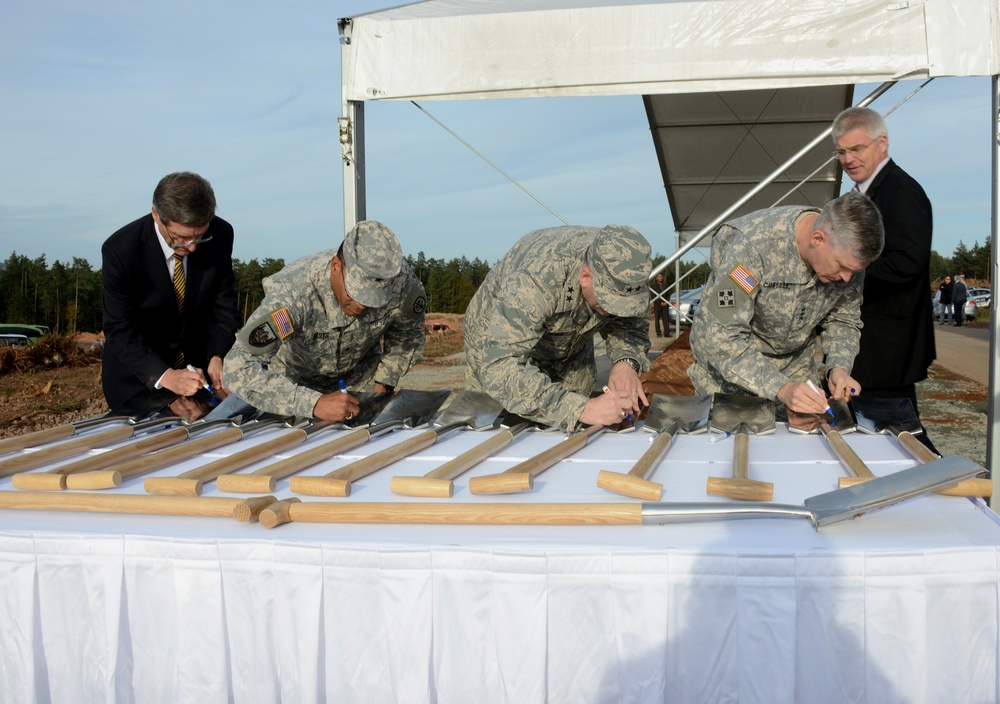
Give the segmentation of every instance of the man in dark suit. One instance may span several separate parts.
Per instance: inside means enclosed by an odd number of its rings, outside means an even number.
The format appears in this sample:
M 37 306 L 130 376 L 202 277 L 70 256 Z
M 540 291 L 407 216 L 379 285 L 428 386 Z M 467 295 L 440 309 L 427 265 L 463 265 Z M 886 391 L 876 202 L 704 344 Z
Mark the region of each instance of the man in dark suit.
M 932 210 L 930 202 L 921 186 L 888 156 L 888 136 L 886 123 L 880 114 L 871 109 L 854 107 L 841 112 L 834 120 L 832 136 L 836 147 L 835 153 L 845 172 L 855 183 L 855 188 L 870 197 L 881 213 L 885 230 L 885 245 L 881 255 L 865 271 L 861 317 L 863 324 L 860 349 L 853 368 L 854 376 L 862 386 L 862 395 L 883 398 L 909 398 L 917 410 L 915 383 L 927 378 L 927 370 L 936 355 L 930 294 L 929 264 L 932 233 Z M 935 449 L 924 432 L 920 437 L 929 448 Z
M 113 414 L 139 415 L 168 408 L 176 414 L 194 420 L 208 411 L 207 403 L 196 396 L 208 380 L 219 397 L 227 395 L 222 383 L 223 358 L 232 346 L 240 323 L 232 270 L 233 227 L 215 215 L 216 199 L 210 183 L 197 174 L 185 172 L 166 175 L 155 188 L 151 213 L 119 229 L 102 247 L 105 349 L 103 354 L 102 381 L 105 398 Z

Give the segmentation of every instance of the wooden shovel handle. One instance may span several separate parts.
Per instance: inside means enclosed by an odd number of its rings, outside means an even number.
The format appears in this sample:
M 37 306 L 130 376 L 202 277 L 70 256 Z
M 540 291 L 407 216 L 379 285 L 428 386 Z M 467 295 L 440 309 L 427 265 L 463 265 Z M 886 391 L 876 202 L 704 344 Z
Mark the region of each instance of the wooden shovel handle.
M 113 444 L 132 437 L 134 433 L 133 426 L 124 425 L 102 431 L 84 435 L 68 441 L 30 453 L 19 455 L 0 461 L 0 477 L 4 477 L 84 452 L 93 448 Z
M 897 437 L 900 444 L 910 455 L 920 463 L 925 464 L 939 459 L 933 452 L 919 441 L 914 435 L 907 431 L 902 431 Z
M 455 478 L 500 450 L 508 446 L 514 440 L 514 434 L 509 430 L 505 428 L 492 437 L 467 451 L 446 462 L 436 469 L 426 474 L 426 478 L 437 480 L 450 480 Z
M 630 472 L 626 476 L 620 473 L 603 470 L 598 473 L 597 487 L 616 493 L 646 500 L 659 501 L 662 494 L 662 484 L 649 481 L 645 478 L 653 468 L 658 464 L 669 448 L 673 438 L 672 434 L 668 432 L 663 432 L 654 438 L 650 446 L 635 464 Z
M 872 478 L 875 476 L 867 466 L 848 444 L 844 439 L 839 432 L 831 430 L 824 433 L 825 436 L 831 448 L 853 477 Z
M 312 447 L 305 451 L 266 466 L 247 474 L 239 474 L 235 473 L 222 475 L 217 480 L 217 488 L 222 491 L 245 493 L 265 493 L 274 491 L 277 481 L 338 454 L 350 450 L 367 442 L 370 438 L 370 432 L 362 427 L 343 436 Z
M 773 497 L 773 483 L 749 479 L 708 477 L 706 493 L 739 500 L 752 501 L 771 501 Z
M 439 434 L 433 430 L 427 430 L 415 436 L 330 472 L 325 476 L 332 479 L 353 482 L 389 465 L 435 444 Z
M 737 432 L 734 436 L 734 445 L 732 475 L 734 479 L 749 480 L 749 435 L 745 432 Z
M 586 446 L 592 434 L 586 431 L 575 433 L 551 448 L 514 466 L 502 473 L 471 478 L 468 486 L 472 494 L 514 493 L 532 490 L 534 476 L 553 466 L 564 458 L 573 454 Z M 592 426 L 601 430 L 601 426 Z
M 196 497 L 155 496 L 126 494 L 97 494 L 0 491 L 0 509 L 40 510 L 162 515 L 212 516 L 233 518 L 239 507 L 245 503 L 245 499 L 224 497 Z
M 66 478 L 66 488 L 72 490 L 97 490 L 118 487 L 123 480 L 142 475 L 240 440 L 243 436 L 243 431 L 238 428 L 225 428 L 225 429 L 153 453 L 128 460 L 115 465 L 110 471 L 91 471 L 72 474 Z
M 627 476 L 643 479 L 648 475 L 652 468 L 658 464 L 669 448 L 673 439 L 673 435 L 668 432 L 661 432 L 653 441 L 649 447 L 635 464 Z
M 64 425 L 18 436 L 11 437 L 0 440 L 0 454 L 18 451 L 28 447 L 32 447 L 73 436 L 77 429 L 72 425 Z
M 450 498 L 454 492 L 453 479 L 511 443 L 515 435 L 510 430 L 502 429 L 499 433 L 449 461 L 423 476 L 394 476 L 390 482 L 390 489 L 394 494 L 432 498 Z
M 260 514 L 258 518 L 261 525 L 267 528 L 272 528 L 290 521 L 289 512 L 289 508 L 290 504 L 302 501 L 295 497 L 290 497 L 273 503 L 264 509 Z
M 175 477 L 150 477 L 144 483 L 144 487 L 147 492 L 156 494 L 199 495 L 205 482 L 211 481 L 223 474 L 239 469 L 304 441 L 307 435 L 302 429 L 295 429 L 278 437 L 189 471 Z
M 535 504 L 493 503 L 362 503 L 302 502 L 288 505 L 289 518 L 294 522 L 341 523 L 451 524 L 555 525 L 633 525 L 642 523 L 642 504 L 636 503 Z
M 127 460 L 167 447 L 181 443 L 189 437 L 189 431 L 185 426 L 146 435 L 135 441 L 123 446 L 98 454 L 86 457 L 60 466 L 48 471 L 48 474 L 69 475 L 100 470 L 122 461 Z M 11 481 L 15 488 L 31 490 L 43 490 L 52 487 L 34 480 L 41 475 L 35 474 L 16 474 Z M 69 485 L 64 482 L 64 487 Z
M 638 477 L 605 470 L 601 470 L 598 475 L 597 487 L 619 494 L 649 501 L 659 501 L 662 495 L 662 484 L 654 482 Z

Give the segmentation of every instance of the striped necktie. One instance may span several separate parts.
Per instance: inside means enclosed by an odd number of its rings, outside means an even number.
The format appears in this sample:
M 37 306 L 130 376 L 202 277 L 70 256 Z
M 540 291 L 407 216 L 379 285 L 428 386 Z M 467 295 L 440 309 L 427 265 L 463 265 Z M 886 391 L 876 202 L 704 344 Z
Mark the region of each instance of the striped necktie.
M 185 297 L 185 286 L 184 257 L 176 252 L 173 255 L 174 260 L 173 281 L 173 286 L 176 300 L 179 312 L 183 313 Z M 184 352 L 179 348 L 174 363 L 174 368 L 180 369 L 185 366 Z

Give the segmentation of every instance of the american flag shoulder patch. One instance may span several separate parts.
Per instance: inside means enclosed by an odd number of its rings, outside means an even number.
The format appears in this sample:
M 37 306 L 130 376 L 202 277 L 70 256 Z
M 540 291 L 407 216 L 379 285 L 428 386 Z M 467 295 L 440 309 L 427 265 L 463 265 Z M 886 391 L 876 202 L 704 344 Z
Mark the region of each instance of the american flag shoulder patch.
M 271 313 L 271 317 L 275 324 L 278 336 L 283 340 L 290 336 L 294 331 L 291 319 L 289 314 L 287 308 L 283 307 Z
M 742 289 L 748 294 L 752 293 L 759 283 L 757 279 L 741 264 L 731 271 L 729 275 L 732 280 Z

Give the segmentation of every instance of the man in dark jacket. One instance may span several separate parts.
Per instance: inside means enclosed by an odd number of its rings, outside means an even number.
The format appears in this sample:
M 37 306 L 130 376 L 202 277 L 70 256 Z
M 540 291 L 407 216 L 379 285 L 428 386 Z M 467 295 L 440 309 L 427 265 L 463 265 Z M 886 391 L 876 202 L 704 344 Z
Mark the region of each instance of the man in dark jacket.
M 968 290 L 965 281 L 964 275 L 957 275 L 952 294 L 955 313 L 955 326 L 963 326 L 965 318 L 964 308 L 968 298 Z
M 947 318 L 947 324 L 952 324 L 952 315 L 953 289 L 954 285 L 950 276 L 945 276 L 943 281 L 939 288 L 940 295 L 939 300 L 940 307 L 939 324 L 945 324 Z
M 103 354 L 102 383 L 107 404 L 114 414 L 143 415 L 169 406 L 173 413 L 194 420 L 208 409 L 194 397 L 208 380 L 221 398 L 225 396 L 222 380 L 223 359 L 234 342 L 240 319 L 235 295 L 232 263 L 233 227 L 215 215 L 216 199 L 210 183 L 199 175 L 185 172 L 166 175 L 154 190 L 151 212 L 112 234 L 102 247 L 105 349 Z
M 885 245 L 881 255 L 866 269 L 861 314 L 863 327 L 859 352 L 852 372 L 863 387 L 862 395 L 884 398 L 909 398 L 917 410 L 915 383 L 927 378 L 927 370 L 936 355 L 929 296 L 930 288 L 929 269 L 932 229 L 932 211 L 930 202 L 920 185 L 889 158 L 887 126 L 881 115 L 871 109 L 853 107 L 841 112 L 834 120 L 832 134 L 840 164 L 859 190 L 871 198 L 881 213 L 885 230 Z M 934 451 L 933 446 L 924 433 L 918 437 Z

